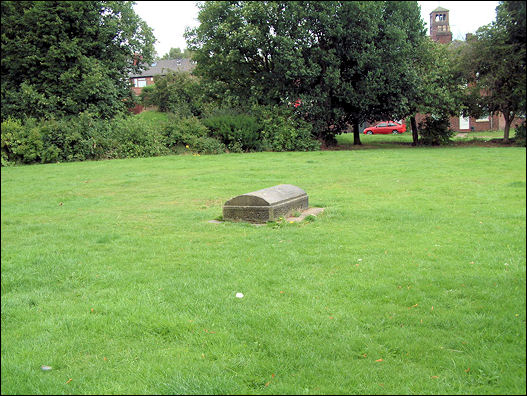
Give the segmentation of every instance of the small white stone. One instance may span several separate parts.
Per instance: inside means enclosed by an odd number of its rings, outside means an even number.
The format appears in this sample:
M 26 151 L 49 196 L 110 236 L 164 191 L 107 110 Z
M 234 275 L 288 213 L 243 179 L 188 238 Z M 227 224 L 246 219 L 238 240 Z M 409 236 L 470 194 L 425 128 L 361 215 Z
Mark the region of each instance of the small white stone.
M 244 297 L 243 293 L 236 293 L 236 297 L 239 298 L 243 298 Z

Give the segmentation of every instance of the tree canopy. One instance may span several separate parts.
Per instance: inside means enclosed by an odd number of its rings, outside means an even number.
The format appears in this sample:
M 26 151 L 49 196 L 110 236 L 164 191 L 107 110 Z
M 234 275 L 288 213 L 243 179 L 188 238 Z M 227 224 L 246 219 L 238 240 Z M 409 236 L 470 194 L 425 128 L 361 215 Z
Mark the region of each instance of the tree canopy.
M 154 55 L 154 38 L 151 28 L 135 14 L 131 1 L 1 1 L 1 79 L 2 119 L 11 116 L 20 118 L 28 116 L 39 117 L 70 115 L 87 111 L 99 117 L 109 118 L 126 109 L 126 101 L 132 99 L 128 76 L 131 71 L 139 72 L 142 66 L 133 62 L 134 54 L 140 54 L 144 62 L 149 63 Z
M 411 65 L 421 41 L 427 36 L 417 2 L 367 1 L 346 2 L 332 1 L 255 2 L 245 1 L 209 1 L 201 4 L 198 18 L 201 24 L 186 33 L 187 41 L 197 63 L 194 73 L 201 76 L 216 88 L 219 93 L 233 102 L 246 103 L 290 105 L 297 102 L 297 115 L 312 123 L 316 136 L 330 144 L 335 142 L 334 136 L 347 129 L 349 125 L 375 119 L 390 118 L 400 119 L 411 113 L 406 91 L 413 90 L 420 77 Z
M 192 56 L 192 52 L 188 48 L 184 48 L 183 51 L 178 47 L 176 48 L 170 48 L 169 52 L 165 54 L 161 57 L 159 59 L 163 60 L 178 59 L 187 58 L 191 58 Z

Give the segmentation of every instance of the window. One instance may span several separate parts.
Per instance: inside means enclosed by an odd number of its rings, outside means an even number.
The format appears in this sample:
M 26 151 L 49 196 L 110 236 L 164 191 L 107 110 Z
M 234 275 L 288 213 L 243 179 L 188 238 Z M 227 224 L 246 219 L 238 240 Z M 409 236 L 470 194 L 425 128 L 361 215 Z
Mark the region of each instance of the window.
M 387 123 L 385 122 L 381 123 L 380 123 L 376 126 L 379 127 L 386 127 L 387 125 Z
M 397 124 L 392 122 L 390 122 L 389 121 L 388 126 L 397 126 Z
M 476 122 L 488 122 L 489 120 L 489 116 L 487 115 L 483 116 L 480 116 L 477 120 L 476 118 Z
M 146 78 L 136 78 L 138 79 L 134 79 L 134 86 L 137 87 L 146 87 Z

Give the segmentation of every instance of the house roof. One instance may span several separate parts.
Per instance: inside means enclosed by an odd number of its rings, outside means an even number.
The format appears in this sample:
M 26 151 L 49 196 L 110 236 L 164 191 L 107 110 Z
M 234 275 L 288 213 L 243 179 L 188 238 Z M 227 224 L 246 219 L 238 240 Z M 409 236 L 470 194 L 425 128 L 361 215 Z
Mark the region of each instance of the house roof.
M 432 11 L 433 12 L 449 12 L 449 10 L 439 6 L 437 8 Z
M 189 72 L 194 69 L 195 65 L 190 59 L 186 58 L 181 59 L 159 60 L 151 64 L 151 66 L 139 74 L 137 73 L 130 73 L 129 78 L 141 77 L 151 77 L 157 75 L 165 75 L 169 71 L 184 71 Z

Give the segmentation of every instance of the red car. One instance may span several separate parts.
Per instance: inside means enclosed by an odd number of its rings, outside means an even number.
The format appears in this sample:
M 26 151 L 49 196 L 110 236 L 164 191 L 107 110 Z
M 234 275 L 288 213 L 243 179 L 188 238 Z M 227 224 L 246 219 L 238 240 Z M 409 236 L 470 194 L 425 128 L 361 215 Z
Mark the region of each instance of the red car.
M 392 121 L 383 121 L 372 127 L 365 128 L 363 132 L 365 134 L 399 134 L 406 132 L 406 125 L 398 122 Z

